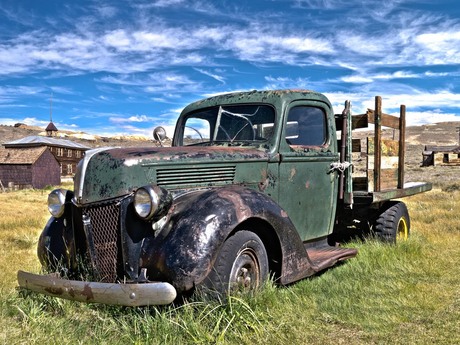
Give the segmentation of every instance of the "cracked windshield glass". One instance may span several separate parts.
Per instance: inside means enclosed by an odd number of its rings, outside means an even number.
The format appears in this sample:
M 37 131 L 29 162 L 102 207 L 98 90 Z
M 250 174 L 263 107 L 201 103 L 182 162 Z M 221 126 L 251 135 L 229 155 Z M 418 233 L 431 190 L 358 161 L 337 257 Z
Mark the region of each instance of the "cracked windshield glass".
M 187 115 L 183 129 L 183 145 L 244 144 L 249 145 L 253 143 L 259 144 L 269 140 L 273 132 L 275 116 L 274 110 L 271 106 L 263 105 L 233 105 L 229 106 L 221 106 L 203 109 Z

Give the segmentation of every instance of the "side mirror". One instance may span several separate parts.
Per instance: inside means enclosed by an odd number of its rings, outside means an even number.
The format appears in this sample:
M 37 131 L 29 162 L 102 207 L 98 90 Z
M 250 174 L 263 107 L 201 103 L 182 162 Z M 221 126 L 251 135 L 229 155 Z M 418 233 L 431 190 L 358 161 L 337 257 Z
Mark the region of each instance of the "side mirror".
M 153 131 L 153 137 L 155 141 L 159 142 L 162 147 L 163 145 L 163 141 L 166 137 L 166 131 L 163 127 L 159 126 L 160 127 L 156 127 Z

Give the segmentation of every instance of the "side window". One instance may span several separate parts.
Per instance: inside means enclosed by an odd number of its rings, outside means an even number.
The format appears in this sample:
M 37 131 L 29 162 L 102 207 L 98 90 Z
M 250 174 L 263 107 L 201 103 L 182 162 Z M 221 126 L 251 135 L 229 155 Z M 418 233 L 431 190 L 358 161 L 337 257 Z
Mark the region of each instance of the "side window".
M 290 109 L 288 116 L 286 131 L 286 140 L 290 146 L 320 146 L 326 143 L 327 137 L 327 128 L 326 115 L 323 109 L 310 106 L 297 106 Z

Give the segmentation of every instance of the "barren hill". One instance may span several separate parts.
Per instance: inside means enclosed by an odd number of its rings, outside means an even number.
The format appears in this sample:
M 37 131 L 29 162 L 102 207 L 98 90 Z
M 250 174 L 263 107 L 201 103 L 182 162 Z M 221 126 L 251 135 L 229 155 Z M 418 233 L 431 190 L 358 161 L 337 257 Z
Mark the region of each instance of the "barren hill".
M 425 145 L 460 145 L 459 140 L 459 135 L 456 129 L 460 126 L 460 122 L 444 122 L 440 123 L 407 127 L 406 132 L 406 181 L 429 181 L 439 186 L 448 185 L 454 183 L 460 183 L 460 166 L 453 166 L 421 167 L 422 155 Z M 96 140 L 87 140 L 74 137 L 67 138 L 93 148 L 106 146 L 121 147 L 150 146 L 154 146 L 153 141 L 129 136 L 108 138 L 96 136 Z M 43 132 L 41 128 L 22 125 L 17 127 L 11 126 L 0 125 L 0 144 Z M 387 129 L 382 133 L 386 137 L 391 137 L 399 134 Z M 367 135 L 363 131 L 360 136 Z

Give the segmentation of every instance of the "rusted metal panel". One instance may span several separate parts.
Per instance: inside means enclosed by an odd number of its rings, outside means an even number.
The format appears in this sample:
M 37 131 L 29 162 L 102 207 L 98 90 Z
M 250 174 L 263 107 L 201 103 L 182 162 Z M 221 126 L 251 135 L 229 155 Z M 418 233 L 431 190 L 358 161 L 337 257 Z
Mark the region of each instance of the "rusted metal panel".
M 307 251 L 308 257 L 312 264 L 313 269 L 318 272 L 323 270 L 336 264 L 337 262 L 346 260 L 355 257 L 357 254 L 357 250 L 353 248 L 345 248 L 325 246 L 316 247 L 308 248 Z
M 257 187 L 262 178 L 261 174 L 266 167 L 270 158 L 268 153 L 257 149 L 234 147 L 166 147 L 162 148 L 135 148 L 102 150 L 93 155 L 88 155 L 83 162 L 86 166 L 83 180 L 80 176 L 76 176 L 76 181 L 81 181 L 81 186 L 77 185 L 76 195 L 80 204 L 86 204 L 98 201 L 102 199 L 119 197 L 133 192 L 136 188 L 149 184 L 157 183 L 157 172 L 166 170 L 177 169 L 180 176 L 176 178 L 173 184 L 177 187 L 200 187 L 213 185 L 217 180 L 218 184 L 247 183 Z M 217 171 L 224 165 L 228 166 L 227 162 L 231 162 L 233 167 L 237 167 L 234 173 L 234 179 L 225 172 L 225 177 Z M 196 174 L 193 170 L 206 169 L 210 174 Z M 195 179 L 187 179 L 186 170 L 188 175 L 193 174 Z M 167 184 L 167 172 L 162 182 Z M 214 175 L 211 170 L 215 170 Z

